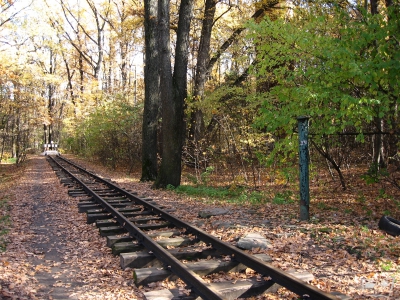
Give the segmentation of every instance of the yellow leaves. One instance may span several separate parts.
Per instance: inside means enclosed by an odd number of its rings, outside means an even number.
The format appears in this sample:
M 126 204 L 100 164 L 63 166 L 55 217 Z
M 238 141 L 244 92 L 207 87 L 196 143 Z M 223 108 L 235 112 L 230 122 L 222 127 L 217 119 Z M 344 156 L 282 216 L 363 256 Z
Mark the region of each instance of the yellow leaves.
M 274 183 L 278 185 L 283 185 L 287 183 L 287 180 L 282 178 L 283 179 L 276 178 L 278 179 L 275 179 Z
M 51 286 L 56 287 L 70 287 L 71 285 L 71 283 L 65 283 L 61 281 L 58 281 Z
M 35 267 L 35 271 L 38 271 L 36 272 L 41 271 L 48 272 L 50 271 L 50 267 L 49 266 L 45 266 L 45 265 L 40 264 Z
M 6 5 L 6 4 L 10 5 L 10 6 L 14 4 L 15 0 L 1 0 L 1 2 L 0 2 L 2 7 Z
M 275 5 L 280 2 L 277 0 L 261 0 L 259 1 L 255 4 L 255 5 L 257 9 L 264 7 L 264 8 L 267 7 L 271 7 Z
M 255 271 L 254 270 L 250 268 L 246 268 L 245 271 L 245 273 L 247 276 L 251 276 L 255 274 Z
M 2 261 L 2 263 L 4 267 L 7 267 L 11 264 L 7 261 Z

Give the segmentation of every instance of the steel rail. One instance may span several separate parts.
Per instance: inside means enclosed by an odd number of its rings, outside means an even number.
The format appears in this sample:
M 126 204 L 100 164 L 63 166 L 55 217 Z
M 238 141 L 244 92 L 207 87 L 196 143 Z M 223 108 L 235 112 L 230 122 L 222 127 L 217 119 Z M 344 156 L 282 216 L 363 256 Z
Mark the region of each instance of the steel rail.
M 225 298 L 220 293 L 207 283 L 198 275 L 177 259 L 166 250 L 155 242 L 146 234 L 136 226 L 127 218 L 121 213 L 114 209 L 115 208 L 85 184 L 85 183 L 75 176 L 55 160 L 52 156 L 51 159 L 70 176 L 81 185 L 84 191 L 93 197 L 95 201 L 102 205 L 129 233 L 141 243 L 143 244 L 146 249 L 152 251 L 155 256 L 161 261 L 164 262 L 166 268 L 170 270 L 180 278 L 201 297 L 212 300 L 222 300 Z M 100 180 L 108 184 L 114 189 L 116 186 L 102 179 Z M 123 190 L 119 188 L 115 190 Z M 133 196 L 130 192 L 129 195 Z M 91 173 L 86 171 L 84 172 Z
M 270 278 L 274 282 L 301 296 L 306 296 L 310 299 L 335 300 L 340 299 L 332 294 L 322 291 L 316 287 L 309 284 L 253 256 L 249 255 L 245 252 L 231 245 L 220 240 L 197 227 L 178 219 L 167 212 L 129 192 L 119 187 L 107 180 L 105 180 L 77 165 L 69 160 L 59 156 L 62 159 L 99 180 L 114 190 L 122 194 L 136 203 L 142 205 L 155 214 L 170 222 L 177 227 L 185 228 L 189 232 L 196 236 L 200 240 L 207 244 L 211 244 L 213 248 L 217 249 L 226 254 L 231 255 L 233 259 L 243 264 L 264 276 Z M 154 245 L 153 241 L 142 231 L 133 224 L 125 217 L 110 205 L 78 179 L 77 179 L 87 192 L 92 195 L 101 205 L 117 219 L 120 224 L 124 227 L 140 242 L 148 249 L 153 251 L 154 255 L 162 261 L 167 262 L 169 268 L 196 291 L 201 296 L 205 296 L 205 299 L 220 299 L 203 295 L 206 291 L 201 291 L 202 287 L 196 288 L 194 283 L 185 281 L 185 279 L 200 277 L 192 272 L 185 274 L 179 273 L 181 267 L 187 268 L 181 263 L 175 259 L 170 259 L 170 254 L 163 248 L 158 245 Z M 75 178 L 70 172 L 66 170 L 70 175 Z M 188 276 L 183 278 L 179 275 Z M 223 297 L 219 294 L 218 297 Z

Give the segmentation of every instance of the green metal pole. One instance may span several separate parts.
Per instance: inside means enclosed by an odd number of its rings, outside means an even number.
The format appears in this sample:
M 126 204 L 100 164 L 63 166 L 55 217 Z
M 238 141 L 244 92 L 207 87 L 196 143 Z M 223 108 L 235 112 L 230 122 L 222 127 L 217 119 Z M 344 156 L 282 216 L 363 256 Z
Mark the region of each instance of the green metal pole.
M 299 144 L 299 159 L 300 177 L 299 175 L 300 183 L 300 220 L 309 220 L 309 203 L 310 199 L 309 192 L 309 159 L 308 142 L 308 138 L 309 116 L 301 116 L 297 118 L 298 122 Z

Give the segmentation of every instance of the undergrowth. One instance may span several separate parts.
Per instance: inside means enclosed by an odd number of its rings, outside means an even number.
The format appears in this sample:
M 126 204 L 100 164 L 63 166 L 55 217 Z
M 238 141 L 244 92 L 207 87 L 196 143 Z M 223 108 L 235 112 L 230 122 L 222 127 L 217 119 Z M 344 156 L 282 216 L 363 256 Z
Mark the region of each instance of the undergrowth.
M 3 158 L 1 162 L 7 164 L 15 164 L 17 160 L 16 158 L 5 158 L 4 160 Z
M 208 199 L 218 200 L 222 202 L 226 201 L 230 203 L 245 204 L 243 203 L 256 205 L 270 202 L 283 205 L 287 204 L 291 204 L 295 202 L 293 199 L 293 192 L 288 190 L 275 193 L 272 197 L 265 192 L 259 191 L 252 191 L 243 187 L 234 186 L 224 187 L 216 187 L 201 185 L 181 185 L 177 187 L 168 186 L 168 190 L 174 191 L 178 194 L 184 194 L 191 197 L 200 197 Z
M 5 235 L 9 232 L 9 227 L 11 223 L 10 218 L 8 214 L 9 209 L 8 198 L 6 197 L 1 199 L 0 200 L 0 252 L 2 252 L 6 250 L 7 242 Z
M 25 170 L 26 164 L 21 164 L 17 167 L 14 159 L 10 158 L 11 159 L 7 159 L 5 164 L 0 164 L 0 252 L 5 251 L 7 246 L 7 235 L 11 226 L 10 209 L 10 198 L 8 192 L 11 188 L 12 185 L 13 187 L 20 176 Z

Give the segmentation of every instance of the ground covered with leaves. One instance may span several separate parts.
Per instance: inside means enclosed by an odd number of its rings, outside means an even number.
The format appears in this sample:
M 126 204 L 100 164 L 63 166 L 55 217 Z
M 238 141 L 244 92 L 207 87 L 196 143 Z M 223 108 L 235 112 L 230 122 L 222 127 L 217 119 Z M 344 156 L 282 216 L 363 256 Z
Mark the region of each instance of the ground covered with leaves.
M 312 176 L 310 222 L 298 221 L 299 208 L 288 186 L 271 182 L 264 185 L 265 194 L 275 195 L 261 200 L 259 204 L 254 203 L 221 201 L 214 196 L 189 196 L 175 191 L 151 189 L 151 184 L 140 183 L 138 176 L 108 170 L 95 163 L 88 163 L 80 160 L 87 168 L 104 177 L 111 178 L 123 187 L 136 191 L 141 195 L 153 198 L 167 207 L 177 209 L 172 213 L 235 245 L 239 238 L 249 233 L 260 233 L 270 242 L 267 249 L 253 249 L 253 253 L 265 253 L 271 256 L 273 265 L 287 271 L 306 271 L 313 274 L 312 284 L 326 291 L 338 291 L 355 299 L 400 299 L 400 251 L 399 238 L 390 236 L 378 228 L 379 218 L 385 213 L 399 219 L 398 193 L 390 184 L 382 183 L 367 185 L 358 175 L 350 178 L 347 190 L 343 191 L 326 173 Z M 60 184 L 54 173 L 43 157 L 31 157 L 24 166 L 0 165 L 0 248 L 0 298 L 7 299 L 143 299 L 142 292 L 169 287 L 171 283 L 161 282 L 150 287 L 136 287 L 133 283 L 131 270 L 120 270 L 119 258 L 113 256 L 95 227 L 86 224 L 85 215 L 78 213 L 76 199 L 67 197 L 67 189 Z M 228 213 L 204 219 L 198 216 L 199 211 L 217 207 L 226 209 Z M 267 295 L 262 299 L 293 299 L 293 295 L 281 288 L 276 294 Z

